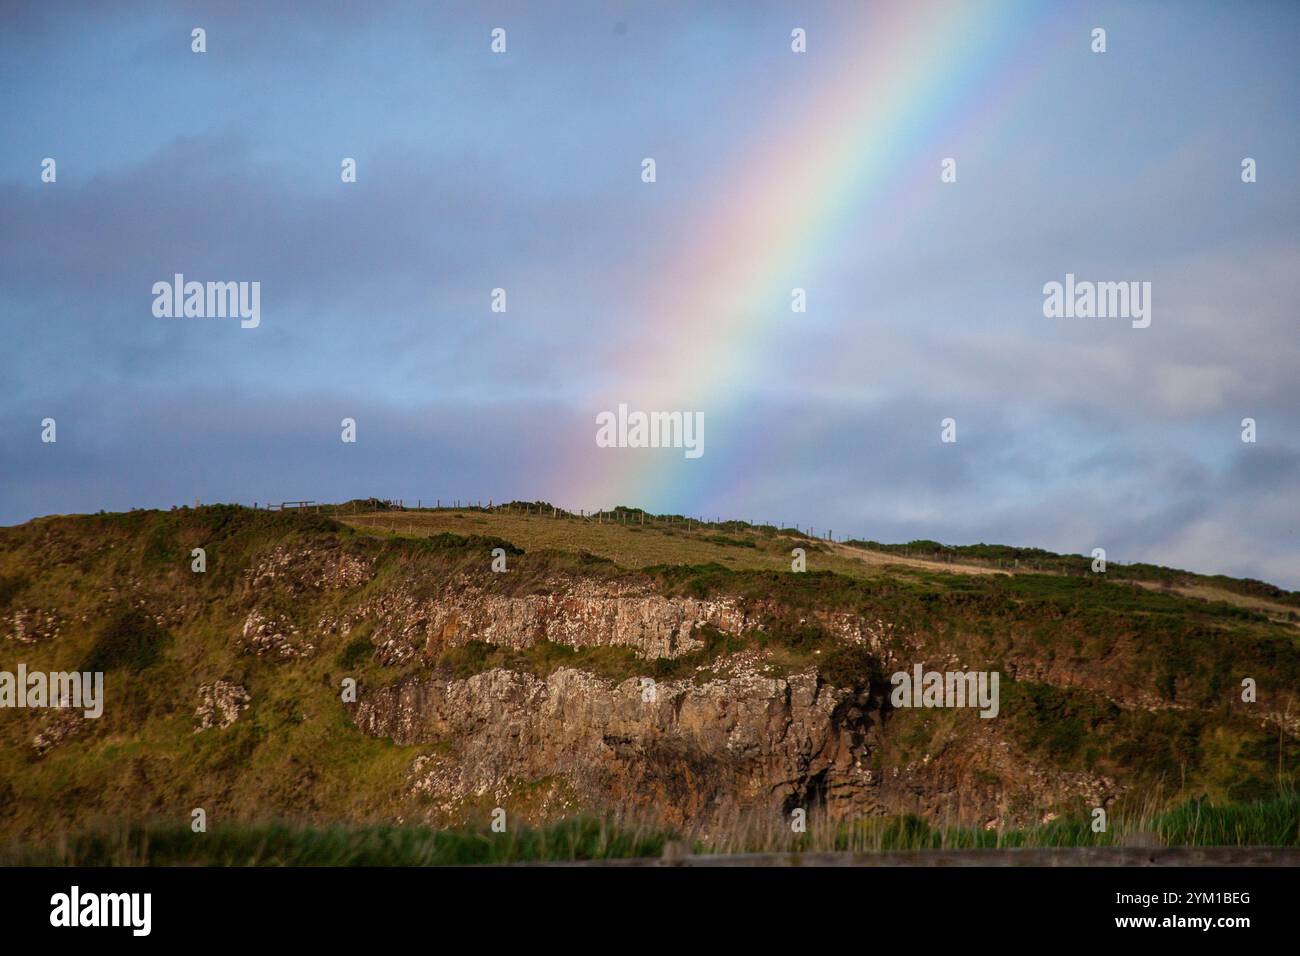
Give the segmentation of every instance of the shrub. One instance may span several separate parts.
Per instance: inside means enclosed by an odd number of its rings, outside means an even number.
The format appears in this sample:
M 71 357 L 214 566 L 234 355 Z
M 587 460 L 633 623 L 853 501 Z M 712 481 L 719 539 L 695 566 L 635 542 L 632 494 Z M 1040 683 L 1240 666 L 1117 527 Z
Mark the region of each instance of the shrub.
M 339 666 L 345 669 L 351 669 L 362 663 L 372 654 L 374 647 L 370 640 L 364 637 L 358 637 L 350 641 L 339 653 L 336 658 Z
M 106 672 L 118 669 L 143 670 L 157 663 L 169 638 L 153 619 L 141 611 L 131 608 L 120 608 L 111 612 L 101 627 L 88 655 L 80 666 L 81 671 Z

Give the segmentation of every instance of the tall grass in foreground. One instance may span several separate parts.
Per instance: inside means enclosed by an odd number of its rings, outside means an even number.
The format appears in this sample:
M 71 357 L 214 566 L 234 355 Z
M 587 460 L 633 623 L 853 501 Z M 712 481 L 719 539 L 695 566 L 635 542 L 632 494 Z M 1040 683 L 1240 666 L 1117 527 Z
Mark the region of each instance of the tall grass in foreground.
M 915 815 L 864 818 L 850 822 L 836 822 L 817 817 L 809 821 L 807 834 L 792 833 L 788 821 L 754 817 L 738 818 L 727 825 L 691 834 L 695 852 L 726 853 L 789 851 L 840 851 L 859 852 L 1121 846 L 1138 834 L 1162 846 L 1300 846 L 1300 793 L 1286 792 L 1272 799 L 1248 804 L 1215 805 L 1204 799 L 1192 800 L 1167 811 L 1158 810 L 1154 802 L 1132 813 L 1111 815 L 1105 832 L 1093 832 L 1091 818 L 1063 818 L 1029 828 L 993 829 L 965 826 L 936 826 Z
M 188 865 L 241 866 L 411 866 L 489 864 L 531 861 L 564 861 L 659 856 L 667 836 L 618 827 L 594 818 L 573 818 L 542 827 L 523 827 L 496 834 L 487 830 L 440 830 L 422 826 L 384 825 L 331 825 L 319 827 L 287 823 L 240 823 L 216 826 L 204 834 L 194 834 L 187 825 L 166 824 L 90 830 L 45 844 L 0 847 L 0 865 L 149 866 Z
M 180 865 L 249 866 L 417 866 L 579 861 L 661 856 L 670 840 L 698 853 L 853 851 L 857 852 L 1106 846 L 1123 845 L 1132 833 L 1152 834 L 1164 846 L 1300 846 L 1300 795 L 1291 792 L 1251 804 L 1214 805 L 1204 799 L 1191 801 L 1164 812 L 1141 811 L 1112 819 L 1106 832 L 1094 833 L 1088 819 L 1058 820 L 1031 828 L 1008 830 L 933 826 L 916 816 L 870 818 L 846 823 L 813 816 L 805 833 L 795 834 L 783 818 L 740 816 L 697 831 L 680 831 L 655 825 L 579 817 L 539 827 L 522 827 L 502 833 L 471 829 L 439 830 L 422 826 L 376 825 L 309 826 L 283 823 L 251 823 L 216 826 L 206 834 L 193 834 L 186 825 L 164 824 L 92 829 L 51 842 L 0 846 L 0 865 L 155 866 Z

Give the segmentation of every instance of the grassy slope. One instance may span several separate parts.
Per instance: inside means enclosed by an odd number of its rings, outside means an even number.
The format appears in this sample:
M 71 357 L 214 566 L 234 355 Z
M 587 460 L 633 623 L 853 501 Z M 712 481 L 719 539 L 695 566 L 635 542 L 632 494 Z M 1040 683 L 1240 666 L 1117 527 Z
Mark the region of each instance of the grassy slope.
M 329 521 L 308 525 L 275 516 L 209 509 L 199 513 L 137 514 L 46 520 L 6 531 L 2 575 L 24 575 L 32 581 L 21 593 L 21 604 L 58 608 L 66 620 L 61 638 L 19 650 L 11 642 L 3 646 L 3 666 L 11 671 L 19 658 L 41 670 L 80 668 L 98 651 L 138 601 L 170 618 L 156 630 L 156 663 L 119 655 L 107 662 L 106 695 L 111 703 L 88 737 L 71 741 L 38 760 L 33 757 L 29 736 L 45 715 L 30 716 L 22 723 L 6 720 L 0 731 L 0 788 L 9 799 L 0 801 L 0 824 L 11 830 L 57 831 L 127 812 L 177 812 L 203 806 L 212 818 L 251 816 L 263 809 L 309 817 L 319 809 L 360 820 L 386 812 L 411 756 L 403 749 L 356 732 L 340 705 L 328 673 L 337 666 L 328 652 L 290 667 L 277 667 L 240 654 L 234 643 L 241 619 L 230 598 L 254 553 L 277 542 L 338 533 Z M 225 732 L 194 734 L 198 685 L 223 677 L 245 684 L 259 704 Z M 209 570 L 204 576 L 189 572 L 189 549 L 201 545 L 209 549 Z M 34 551 L 44 558 L 38 575 L 28 563 Z
M 1294 739 L 1268 730 L 1233 704 L 1237 674 L 1248 673 L 1274 693 L 1300 686 L 1295 629 L 1236 602 L 1193 599 L 1167 591 L 1081 577 L 992 573 L 983 566 L 928 562 L 733 525 L 711 528 L 603 523 L 502 512 L 389 512 L 341 519 L 220 508 L 44 519 L 0 532 L 0 615 L 26 606 L 57 610 L 64 623 L 59 639 L 25 647 L 0 641 L 0 668 L 69 669 L 95 659 L 106 663 L 111 708 L 90 732 L 37 759 L 29 740 L 47 714 L 7 711 L 0 722 L 0 833 L 52 834 L 120 819 L 188 818 L 190 807 L 205 807 L 215 827 L 233 820 L 387 821 L 412 809 L 400 795 L 414 749 L 367 737 L 353 729 L 336 696 L 340 674 L 386 683 L 402 675 L 369 662 L 365 626 L 348 637 L 321 637 L 313 658 L 282 665 L 241 654 L 233 642 L 247 608 L 244 571 L 277 544 L 335 545 L 375 559 L 378 575 L 361 593 L 307 592 L 285 602 L 285 611 L 309 634 L 322 614 L 377 593 L 414 568 L 431 578 L 480 566 L 489 548 L 508 541 L 522 549 L 508 587 L 525 592 L 558 571 L 621 578 L 643 574 L 671 593 L 731 593 L 773 600 L 782 608 L 759 633 L 740 642 L 718 638 L 695 660 L 647 664 L 616 648 L 576 652 L 550 644 L 520 655 L 481 645 L 451 651 L 437 665 L 451 676 L 504 664 L 544 674 L 565 663 L 617 678 L 643 672 L 679 677 L 720 651 L 761 644 L 791 670 L 814 664 L 835 684 L 871 686 L 873 662 L 840 649 L 823 633 L 797 621 L 804 609 L 840 609 L 890 621 L 920 637 L 921 647 L 1005 666 L 1025 661 L 1153 695 L 1167 705 L 1153 712 L 1118 709 L 1094 689 L 1033 679 L 1004 683 L 1004 715 L 1016 744 L 1047 765 L 1128 775 L 1180 797 L 1204 793 L 1220 801 L 1259 799 L 1293 776 L 1299 754 Z M 895 711 L 893 735 L 872 760 L 894 767 L 958 741 L 943 712 Z M 254 707 L 228 730 L 194 734 L 197 685 L 222 677 L 244 684 L 253 695 Z M 789 575 L 789 550 L 796 545 L 808 550 L 810 574 Z M 189 573 L 189 549 L 208 548 L 208 574 Z M 149 628 L 131 614 L 141 604 L 162 621 Z
M 632 569 L 664 564 L 720 564 L 734 570 L 788 570 L 791 548 L 802 547 L 813 556 L 808 567 L 860 578 L 896 573 L 906 569 L 959 575 L 1035 574 L 1087 576 L 1091 559 L 1042 551 L 981 546 L 946 548 L 931 542 L 915 542 L 915 547 L 867 542 L 830 542 L 788 530 L 732 522 L 686 528 L 680 519 L 671 525 L 658 516 L 638 524 L 639 512 L 621 510 L 602 519 L 549 518 L 550 509 L 535 505 L 530 513 L 497 509 L 389 510 L 355 514 L 342 509 L 337 516 L 344 523 L 369 532 L 422 536 L 445 533 L 491 535 L 508 540 L 527 550 L 586 551 Z M 1275 620 L 1300 623 L 1300 593 L 1285 591 L 1265 584 L 1144 565 L 1110 565 L 1110 578 L 1213 603 L 1226 603 L 1265 614 Z M 1012 565 L 1020 554 L 1023 565 Z

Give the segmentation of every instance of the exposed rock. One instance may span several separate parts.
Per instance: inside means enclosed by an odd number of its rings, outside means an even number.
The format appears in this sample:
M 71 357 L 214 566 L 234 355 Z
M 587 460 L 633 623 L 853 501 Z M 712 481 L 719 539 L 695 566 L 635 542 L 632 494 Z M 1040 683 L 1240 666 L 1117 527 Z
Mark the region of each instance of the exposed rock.
M 266 554 L 245 573 L 249 585 L 254 590 L 277 589 L 296 594 L 305 590 L 336 590 L 362 586 L 372 578 L 373 570 L 370 559 L 352 553 L 340 546 L 328 547 L 289 546 L 281 544 Z
M 841 785 L 859 774 L 854 765 L 853 734 L 844 719 L 853 706 L 846 693 L 820 684 L 812 672 L 779 679 L 748 671 L 699 685 L 686 680 L 653 684 L 635 677 L 616 684 L 578 670 L 561 668 L 545 680 L 499 668 L 456 681 L 415 681 L 367 695 L 353 713 L 362 730 L 404 743 L 451 742 L 455 755 L 428 756 L 413 767 L 412 790 L 432 796 L 437 810 L 454 815 L 465 800 L 476 797 L 504 800 L 519 781 L 551 777 L 564 779 L 581 805 L 651 808 L 672 823 L 740 807 L 781 808 L 812 799 L 839 799 Z
M 1261 723 L 1270 724 L 1279 728 L 1292 737 L 1300 738 L 1300 714 L 1277 711 L 1272 711 L 1264 714 L 1260 719 Z
M 370 616 L 378 620 L 373 637 L 381 662 L 400 666 L 421 656 L 432 660 L 444 649 L 476 640 L 523 650 L 543 640 L 575 647 L 626 646 L 645 659 L 672 658 L 691 652 L 703 644 L 695 635 L 699 627 L 706 624 L 737 635 L 754 626 L 737 600 L 729 598 L 707 600 L 664 596 L 645 586 L 587 580 L 556 579 L 547 593 L 512 596 L 492 593 L 462 579 L 433 598 L 417 598 L 408 588 L 390 591 L 361 606 L 350 624 Z
M 32 644 L 59 636 L 61 629 L 59 618 L 55 613 L 38 609 L 19 609 L 13 613 L 13 630 L 6 635 L 7 639 L 23 644 Z
M 281 660 L 289 660 L 307 656 L 314 652 L 314 645 L 300 638 L 297 627 L 291 622 L 254 608 L 246 618 L 239 643 L 246 651 L 261 656 L 269 656 Z
M 896 624 L 879 619 L 871 620 L 855 614 L 845 612 L 820 613 L 815 618 L 831 634 L 847 642 L 863 645 L 878 653 L 894 642 L 896 637 Z
M 215 727 L 221 729 L 228 727 L 236 721 L 243 710 L 247 709 L 250 697 L 245 688 L 232 682 L 220 680 L 213 683 L 202 685 L 199 690 L 200 702 L 195 714 L 199 726 L 195 733 Z
M 42 756 L 63 743 L 81 733 L 86 727 L 87 721 L 82 712 L 74 709 L 62 708 L 51 708 L 45 711 L 40 730 L 33 739 L 33 746 L 38 756 Z
M 361 730 L 405 744 L 440 744 L 412 766 L 409 790 L 426 798 L 434 816 L 456 823 L 485 799 L 504 805 L 529 781 L 556 778 L 568 787 L 551 805 L 584 809 L 614 807 L 674 824 L 707 825 L 735 814 L 755 812 L 775 820 L 795 806 L 823 811 L 834 819 L 891 813 L 916 813 L 936 822 L 1016 826 L 1039 822 L 1045 806 L 1108 806 L 1120 792 L 1114 781 L 1102 776 L 1040 768 L 1008 745 L 999 728 L 972 711 L 956 715 L 965 728 L 960 749 L 941 744 L 938 751 L 878 773 L 871 769 L 872 755 L 886 747 L 888 718 L 875 702 L 825 684 L 812 672 L 772 677 L 769 662 L 747 651 L 709 665 L 713 679 L 658 682 L 642 676 L 615 683 L 575 669 L 559 669 L 546 679 L 498 668 L 461 680 L 417 680 L 367 693 L 353 712 Z
M 1116 781 L 1104 775 L 1047 768 L 1035 762 L 1008 742 L 996 720 L 984 720 L 968 712 L 959 745 L 938 739 L 930 752 L 908 762 L 885 759 L 889 766 L 875 780 L 869 803 L 870 813 L 917 814 L 936 824 L 981 824 L 987 829 L 1036 825 L 1043 822 L 1044 808 L 1072 806 L 1077 809 L 1110 806 L 1122 792 Z M 880 745 L 883 738 L 872 735 L 867 745 Z M 901 731 L 890 727 L 883 737 L 897 736 Z

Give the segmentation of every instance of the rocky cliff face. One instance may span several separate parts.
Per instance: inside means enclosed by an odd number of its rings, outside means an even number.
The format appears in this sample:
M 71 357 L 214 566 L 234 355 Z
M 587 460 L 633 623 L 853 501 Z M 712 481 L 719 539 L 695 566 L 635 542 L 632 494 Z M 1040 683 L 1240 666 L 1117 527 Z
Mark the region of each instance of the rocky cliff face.
M 644 586 L 566 578 L 549 579 L 544 593 L 515 596 L 496 594 L 464 575 L 448 583 L 435 597 L 418 597 L 409 585 L 383 593 L 355 610 L 341 625 L 346 632 L 367 619 L 374 620 L 379 659 L 388 664 L 404 664 L 421 657 L 431 659 L 444 649 L 476 641 L 522 650 L 544 641 L 575 647 L 628 647 L 645 659 L 678 657 L 702 646 L 695 634 L 702 624 L 737 634 L 747 631 L 752 623 L 734 600 L 669 599 Z
M 430 542 L 351 535 L 331 522 L 218 509 L 209 512 L 58 519 L 0 533 L 0 665 L 58 669 L 93 661 L 108 672 L 109 703 L 102 722 L 60 711 L 15 713 L 0 729 L 0 768 L 62 793 L 66 768 L 112 766 L 117 787 L 78 782 L 104 813 L 134 814 L 212 804 L 225 812 L 482 823 L 493 806 L 534 822 L 565 813 L 624 814 L 697 828 L 741 813 L 782 821 L 797 807 L 838 820 L 916 812 L 935 824 L 1018 826 L 1148 793 L 1153 780 L 1246 800 L 1300 761 L 1294 689 L 1300 685 L 1300 658 L 1292 627 L 1228 608 L 1099 581 L 1045 577 L 960 579 L 892 574 L 867 578 L 695 566 L 637 572 L 569 552 L 514 554 L 506 575 L 489 571 L 496 540 L 452 535 Z M 887 676 L 918 664 L 937 671 L 1000 671 L 1003 697 L 997 719 L 983 719 L 975 709 L 894 709 Z M 32 795 L 25 825 L 39 828 L 59 804 Z M 190 571 L 190 549 L 207 547 L 208 571 Z M 1241 681 L 1258 683 L 1259 704 L 1242 702 Z M 357 697 L 340 695 L 343 680 L 355 679 Z
M 934 822 L 993 827 L 1042 823 L 1063 808 L 1110 806 L 1135 786 L 1093 755 L 1114 747 L 1138 754 L 1150 735 L 1201 735 L 1206 675 L 1172 669 L 1158 680 L 1143 666 L 1143 618 L 1099 636 L 1047 604 L 1044 615 L 1065 646 L 1078 646 L 1074 633 L 1109 642 L 1107 652 L 1062 654 L 1031 632 L 1021 639 L 1013 622 L 991 642 L 953 633 L 935 633 L 877 615 L 815 606 L 796 610 L 771 597 L 692 597 L 660 593 L 651 585 L 561 575 L 547 580 L 536 595 L 495 594 L 491 581 L 461 575 L 422 599 L 405 583 L 360 605 L 348 627 L 372 619 L 376 661 L 407 672 L 401 683 L 364 691 L 353 719 L 367 733 L 430 748 L 410 769 L 408 788 L 426 802 L 433 819 L 459 819 L 488 801 L 500 806 L 541 784 L 546 792 L 536 815 L 575 809 L 656 814 L 676 824 L 750 811 L 775 817 L 797 806 L 841 819 L 870 814 L 917 813 Z M 1040 688 L 990 721 L 971 710 L 895 711 L 885 693 L 839 668 L 819 665 L 848 648 L 856 651 L 852 666 L 882 676 L 920 663 L 935 670 L 1003 670 L 1008 689 L 1016 679 Z M 541 675 L 497 667 L 456 681 L 419 673 L 447 649 L 475 642 L 523 651 L 543 641 L 578 648 L 630 648 L 641 662 L 634 675 L 613 680 L 572 666 Z M 699 651 L 704 627 L 746 646 L 703 661 L 692 672 L 653 682 L 658 665 Z M 1276 707 L 1242 711 L 1264 733 L 1277 733 Z M 793 653 L 769 636 L 778 626 L 812 642 Z M 1160 755 L 1171 774 L 1187 756 Z M 1179 711 L 1178 728 L 1152 716 Z
M 545 679 L 498 668 L 457 681 L 414 681 L 376 692 L 356 708 L 355 720 L 361 729 L 405 743 L 451 742 L 450 750 L 421 760 L 413 770 L 412 789 L 430 796 L 441 812 L 454 814 L 471 799 L 483 797 L 504 804 L 521 785 L 543 778 L 562 781 L 575 802 L 583 807 L 610 806 L 644 814 L 652 812 L 674 823 L 697 822 L 710 814 L 754 807 L 777 810 L 827 798 L 852 800 L 865 775 L 858 736 L 864 721 L 850 694 L 821 684 L 813 673 L 771 678 L 742 663 L 731 676 L 701 683 L 630 678 L 619 684 L 563 667 Z
M 417 600 L 406 587 L 385 594 L 359 608 L 351 626 L 373 615 L 376 659 L 390 666 L 432 661 L 442 649 L 476 641 L 524 650 L 542 639 L 575 647 L 628 647 L 646 662 L 643 674 L 616 681 L 564 666 L 545 677 L 498 667 L 458 680 L 415 677 L 364 692 L 352 715 L 362 731 L 404 744 L 435 745 L 410 768 L 409 789 L 425 801 L 433 818 L 459 820 L 486 802 L 501 806 L 542 780 L 546 790 L 536 814 L 606 808 L 695 825 L 747 811 L 776 817 L 798 806 L 840 819 L 864 814 L 912 812 L 966 824 L 1038 823 L 1045 807 L 1082 799 L 1101 806 L 1118 794 L 1114 782 L 1103 775 L 1035 767 L 974 711 L 952 713 L 948 744 L 900 765 L 886 758 L 890 717 L 882 696 L 831 684 L 812 667 L 783 675 L 780 655 L 761 647 L 707 661 L 688 678 L 655 681 L 653 665 L 700 648 L 695 632 L 705 624 L 733 637 L 751 633 L 780 608 L 767 601 L 668 597 L 647 589 L 580 579 L 555 579 L 544 594 L 509 598 L 460 579 L 435 597 Z M 893 623 L 840 612 L 810 611 L 793 623 L 820 629 L 835 647 L 858 647 L 884 667 L 909 667 L 922 651 L 914 637 L 900 634 Z

